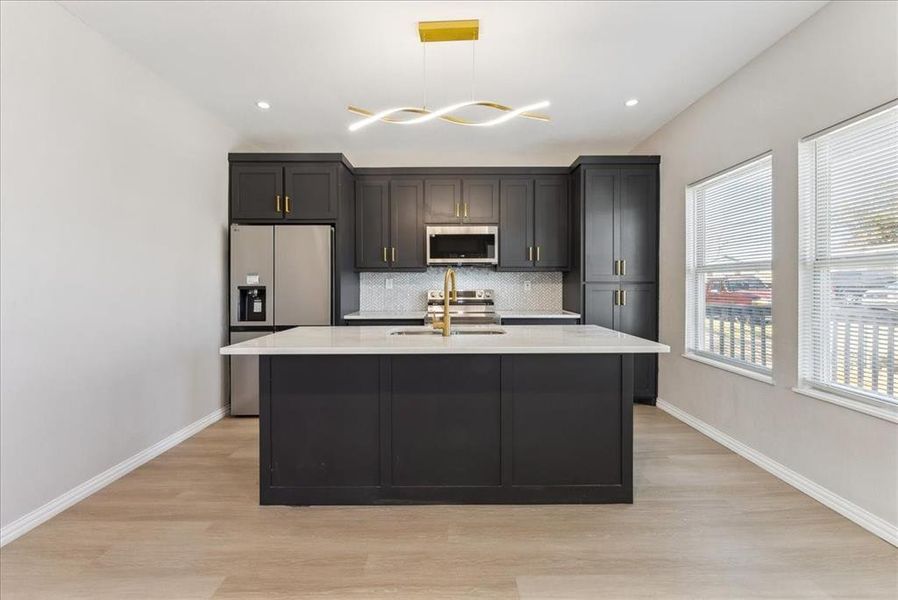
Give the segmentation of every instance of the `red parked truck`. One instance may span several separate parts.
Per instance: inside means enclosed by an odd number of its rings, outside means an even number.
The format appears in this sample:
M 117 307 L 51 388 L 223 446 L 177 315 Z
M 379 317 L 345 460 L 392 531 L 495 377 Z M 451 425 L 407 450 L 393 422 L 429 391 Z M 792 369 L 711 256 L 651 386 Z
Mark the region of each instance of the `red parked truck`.
M 769 314 L 771 303 L 771 288 L 770 284 L 755 276 L 732 276 L 728 277 L 713 277 L 708 279 L 706 283 L 705 301 L 706 309 L 710 312 L 716 311 L 739 312 L 744 311 L 756 314 Z

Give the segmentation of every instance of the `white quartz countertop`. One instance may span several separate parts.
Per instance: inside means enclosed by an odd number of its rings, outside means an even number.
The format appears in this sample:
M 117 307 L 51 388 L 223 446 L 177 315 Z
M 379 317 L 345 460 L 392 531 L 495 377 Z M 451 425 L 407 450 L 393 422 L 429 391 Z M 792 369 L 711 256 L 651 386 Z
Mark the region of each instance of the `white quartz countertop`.
M 399 330 L 427 331 L 429 326 L 405 327 L 383 326 L 298 327 L 221 348 L 220 353 L 226 355 L 344 355 L 381 354 L 386 355 L 409 354 L 616 354 L 668 353 L 669 346 L 593 325 L 503 325 L 504 334 L 478 335 L 392 335 Z M 484 329 L 497 326 L 459 325 L 451 328 L 456 331 Z
M 423 320 L 426 316 L 426 311 L 420 310 L 418 311 L 358 311 L 344 315 L 344 320 Z
M 344 315 L 344 320 L 423 320 L 426 316 L 426 311 L 358 311 Z M 497 309 L 496 312 L 500 318 L 533 318 L 556 319 L 566 319 L 579 318 L 581 314 L 570 311 L 562 310 L 513 310 Z
M 496 310 L 501 319 L 521 318 L 536 319 L 573 319 L 580 318 L 580 314 L 575 312 L 564 310 L 503 310 Z

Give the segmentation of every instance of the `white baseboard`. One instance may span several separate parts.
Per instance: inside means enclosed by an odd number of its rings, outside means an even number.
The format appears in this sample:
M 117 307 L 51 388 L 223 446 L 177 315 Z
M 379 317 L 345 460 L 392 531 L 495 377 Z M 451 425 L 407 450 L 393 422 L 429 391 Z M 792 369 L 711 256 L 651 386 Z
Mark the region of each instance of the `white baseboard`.
M 826 506 L 891 544 L 898 547 L 898 528 L 892 524 L 791 469 L 662 399 L 658 398 L 657 407 L 712 439 Z
M 0 547 L 14 540 L 68 508 L 187 439 L 227 415 L 230 407 L 224 406 L 214 411 L 149 447 L 72 489 L 38 508 L 8 524 L 0 530 Z

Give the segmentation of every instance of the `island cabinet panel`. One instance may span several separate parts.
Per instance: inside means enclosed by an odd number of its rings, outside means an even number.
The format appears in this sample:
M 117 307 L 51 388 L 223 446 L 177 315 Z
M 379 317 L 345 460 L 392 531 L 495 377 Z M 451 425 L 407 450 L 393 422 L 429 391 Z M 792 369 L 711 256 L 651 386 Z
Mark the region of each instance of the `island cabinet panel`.
M 501 485 L 500 426 L 500 360 L 498 356 L 471 356 L 431 355 L 393 358 L 391 371 L 392 393 L 392 485 L 399 486 L 496 486 Z M 421 393 L 426 389 L 433 389 L 431 393 Z
M 379 454 L 380 428 L 379 362 L 377 357 L 306 357 L 301 360 L 274 360 L 271 365 L 271 397 L 278 400 L 270 404 L 269 413 L 271 452 L 270 477 L 272 486 L 285 487 L 375 486 L 380 482 Z
M 521 355 L 510 361 L 512 388 L 513 416 L 512 439 L 514 459 L 512 485 L 582 485 L 595 484 L 622 485 L 621 395 L 620 386 L 621 367 L 619 359 L 599 360 L 589 356 L 539 355 Z
M 311 221 L 336 219 L 338 214 L 338 169 L 336 165 L 327 163 L 299 163 L 285 166 L 285 220 L 298 221 Z
M 260 500 L 262 504 L 493 503 L 599 503 L 632 501 L 632 354 L 536 354 L 492 355 L 427 354 L 334 356 L 277 355 L 260 357 Z

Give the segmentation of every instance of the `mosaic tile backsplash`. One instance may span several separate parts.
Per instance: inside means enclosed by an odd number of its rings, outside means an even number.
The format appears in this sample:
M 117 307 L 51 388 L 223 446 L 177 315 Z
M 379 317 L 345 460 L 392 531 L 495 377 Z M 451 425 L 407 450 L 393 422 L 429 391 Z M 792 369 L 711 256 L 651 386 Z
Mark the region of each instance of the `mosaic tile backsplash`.
M 456 268 L 458 289 L 494 289 L 496 309 L 513 310 L 562 310 L 562 274 L 558 272 L 498 272 L 490 269 L 473 267 Z M 409 273 L 395 272 L 391 273 L 371 272 L 360 272 L 360 311 L 409 311 L 424 310 L 426 303 L 426 292 L 430 289 L 442 289 L 445 268 L 430 268 L 425 272 Z M 386 289 L 386 280 L 392 278 L 392 289 Z M 525 281 L 530 281 L 531 289 L 525 290 Z

